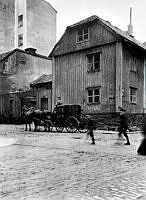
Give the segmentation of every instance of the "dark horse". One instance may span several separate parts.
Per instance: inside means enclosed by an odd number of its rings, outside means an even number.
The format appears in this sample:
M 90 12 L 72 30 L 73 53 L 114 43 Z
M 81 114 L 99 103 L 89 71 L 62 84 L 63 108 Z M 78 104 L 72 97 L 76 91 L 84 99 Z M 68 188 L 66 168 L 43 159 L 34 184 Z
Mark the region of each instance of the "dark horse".
M 49 119 L 46 117 L 50 116 L 51 113 L 50 112 L 46 110 L 47 111 L 43 111 L 37 110 L 33 107 L 28 108 L 27 106 L 23 106 L 22 111 L 22 115 L 24 119 L 25 123 L 25 131 L 27 131 L 27 125 L 29 125 L 29 131 L 31 131 L 31 125 L 33 121 L 34 123 L 34 127 L 35 125 L 34 131 L 36 131 L 38 126 L 41 125 L 43 125 L 46 131 L 45 120 Z

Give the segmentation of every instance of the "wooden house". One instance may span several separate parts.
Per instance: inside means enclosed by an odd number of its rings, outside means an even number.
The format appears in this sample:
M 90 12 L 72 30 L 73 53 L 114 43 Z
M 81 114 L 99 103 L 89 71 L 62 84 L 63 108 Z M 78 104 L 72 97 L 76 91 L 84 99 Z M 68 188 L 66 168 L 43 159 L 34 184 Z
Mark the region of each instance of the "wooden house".
M 36 108 L 40 110 L 47 110 L 51 111 L 52 107 L 52 74 L 46 75 L 48 74 L 44 74 L 37 79 L 33 81 L 30 85 L 30 87 L 31 87 L 36 98 Z
M 146 47 L 140 43 L 131 35 L 110 24 L 109 22 L 102 19 L 97 16 L 92 16 L 77 23 L 67 27 L 65 32 L 53 49 L 50 55 L 52 58 L 52 71 L 53 103 L 54 105 L 57 97 L 61 96 L 63 103 L 71 103 L 80 104 L 87 113 L 116 113 L 119 106 L 125 108 L 128 112 L 139 113 L 143 113 L 144 103 L 144 84 L 145 80 L 144 74 L 145 64 Z

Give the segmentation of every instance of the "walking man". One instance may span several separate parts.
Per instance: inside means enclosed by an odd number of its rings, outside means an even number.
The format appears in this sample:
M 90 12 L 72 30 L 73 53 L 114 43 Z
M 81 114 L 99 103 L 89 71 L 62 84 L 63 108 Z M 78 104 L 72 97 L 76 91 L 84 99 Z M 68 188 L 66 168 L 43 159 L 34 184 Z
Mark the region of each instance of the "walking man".
M 95 145 L 95 140 L 93 131 L 95 128 L 93 121 L 92 122 L 91 116 L 88 116 L 88 128 L 87 137 L 90 136 L 92 141 L 91 145 L 92 144 Z
M 123 134 L 126 139 L 127 143 L 126 141 L 125 145 L 130 145 L 129 136 L 128 138 L 127 132 L 128 126 L 128 122 L 126 114 L 126 110 L 122 108 L 120 108 L 120 127 L 118 136 L 121 137 L 122 135 Z

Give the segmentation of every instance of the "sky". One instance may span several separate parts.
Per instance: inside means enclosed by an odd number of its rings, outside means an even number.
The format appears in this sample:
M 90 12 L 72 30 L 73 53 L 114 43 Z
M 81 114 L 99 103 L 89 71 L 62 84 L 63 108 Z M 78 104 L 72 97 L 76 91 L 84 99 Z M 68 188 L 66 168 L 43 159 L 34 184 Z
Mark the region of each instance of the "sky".
M 110 22 L 112 25 L 116 26 L 121 29 L 121 30 L 126 31 L 129 23 L 130 21 L 130 7 L 132 7 L 132 17 L 133 35 L 138 41 L 142 43 L 146 41 L 146 22 L 145 24 L 146 16 L 146 0 L 45 0 L 47 1 L 52 5 L 57 12 L 57 41 L 59 40 L 65 31 L 66 27 L 93 15 L 96 15 L 101 18 L 105 20 Z

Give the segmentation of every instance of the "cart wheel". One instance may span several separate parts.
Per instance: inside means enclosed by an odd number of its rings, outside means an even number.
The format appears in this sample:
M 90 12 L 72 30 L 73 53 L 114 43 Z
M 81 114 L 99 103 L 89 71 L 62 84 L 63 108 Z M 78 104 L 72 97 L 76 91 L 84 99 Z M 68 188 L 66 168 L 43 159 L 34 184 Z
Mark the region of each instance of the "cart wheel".
M 81 114 L 79 125 L 79 129 L 78 129 L 80 133 L 86 133 L 88 130 L 88 123 L 89 121 L 87 117 L 85 116 L 87 115 Z
M 64 123 L 60 118 L 58 121 L 57 119 L 56 126 L 56 131 L 59 132 L 63 132 L 64 127 Z
M 73 133 L 77 131 L 78 129 L 79 123 L 77 119 L 75 117 L 71 116 L 67 118 L 65 122 L 65 125 L 67 132 Z
M 53 124 L 52 121 L 48 120 L 45 120 L 45 123 L 44 128 L 47 129 L 48 132 L 51 132 L 53 128 Z

